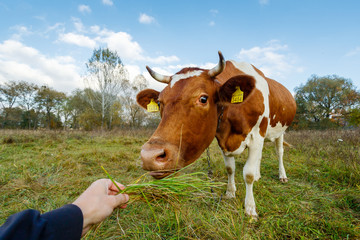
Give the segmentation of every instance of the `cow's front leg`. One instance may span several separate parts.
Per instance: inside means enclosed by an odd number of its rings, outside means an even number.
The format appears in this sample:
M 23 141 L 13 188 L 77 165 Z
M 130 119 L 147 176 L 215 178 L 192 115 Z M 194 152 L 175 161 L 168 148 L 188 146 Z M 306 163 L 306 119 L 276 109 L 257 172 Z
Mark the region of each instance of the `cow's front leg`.
M 234 178 L 235 174 L 235 161 L 234 157 L 228 157 L 223 154 L 225 165 L 228 176 L 228 182 L 226 194 L 226 198 L 235 198 L 235 194 L 236 190 L 235 182 Z
M 257 218 L 258 215 L 256 211 L 256 205 L 254 200 L 253 189 L 253 183 L 258 180 L 259 171 L 263 145 L 263 138 L 258 138 L 253 140 L 252 144 L 249 147 L 249 153 L 247 161 L 243 169 L 243 175 L 246 187 L 245 208 L 245 213 L 253 217 L 253 218 Z

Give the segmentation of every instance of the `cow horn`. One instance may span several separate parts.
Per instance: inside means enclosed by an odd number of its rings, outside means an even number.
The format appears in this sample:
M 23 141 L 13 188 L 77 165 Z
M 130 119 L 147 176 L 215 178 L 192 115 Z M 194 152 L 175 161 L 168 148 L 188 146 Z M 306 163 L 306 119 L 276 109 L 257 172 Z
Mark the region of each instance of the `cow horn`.
M 150 68 L 151 67 L 146 66 L 146 68 L 151 76 L 156 80 L 163 83 L 168 83 L 166 84 L 170 83 L 171 77 L 169 76 L 162 75 L 157 73 Z
M 219 56 L 219 61 L 218 65 L 211 69 L 208 73 L 210 77 L 214 77 L 218 75 L 224 70 L 225 66 L 225 64 L 226 64 L 223 56 L 221 52 L 221 51 L 218 52 Z

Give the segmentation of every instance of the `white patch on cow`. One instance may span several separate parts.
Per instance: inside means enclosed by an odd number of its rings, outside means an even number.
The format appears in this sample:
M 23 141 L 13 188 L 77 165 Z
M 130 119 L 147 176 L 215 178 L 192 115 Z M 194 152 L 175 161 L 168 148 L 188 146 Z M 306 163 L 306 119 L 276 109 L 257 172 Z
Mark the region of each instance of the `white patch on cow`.
M 274 114 L 273 119 L 275 119 L 276 115 L 277 114 Z
M 284 127 L 279 121 L 275 126 L 275 127 L 268 126 L 267 132 L 265 137 L 273 141 L 277 138 L 278 138 L 284 133 L 288 126 L 284 125 Z
M 170 87 L 173 87 L 178 81 L 192 77 L 198 76 L 202 74 L 204 72 L 201 70 L 194 70 L 196 71 L 192 71 L 182 74 L 177 74 L 172 76 L 172 79 L 170 83 Z

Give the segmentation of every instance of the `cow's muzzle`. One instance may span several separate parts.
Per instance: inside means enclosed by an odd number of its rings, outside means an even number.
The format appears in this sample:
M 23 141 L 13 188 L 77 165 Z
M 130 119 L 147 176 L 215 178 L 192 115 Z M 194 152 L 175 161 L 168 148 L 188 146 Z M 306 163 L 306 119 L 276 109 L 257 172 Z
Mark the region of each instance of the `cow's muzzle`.
M 181 168 L 182 164 L 181 159 L 178 152 L 178 147 L 171 144 L 156 140 L 152 139 L 154 140 L 150 140 L 142 146 L 141 154 L 142 166 L 144 170 L 150 171 L 150 175 L 158 179 L 163 178 L 173 173 Z

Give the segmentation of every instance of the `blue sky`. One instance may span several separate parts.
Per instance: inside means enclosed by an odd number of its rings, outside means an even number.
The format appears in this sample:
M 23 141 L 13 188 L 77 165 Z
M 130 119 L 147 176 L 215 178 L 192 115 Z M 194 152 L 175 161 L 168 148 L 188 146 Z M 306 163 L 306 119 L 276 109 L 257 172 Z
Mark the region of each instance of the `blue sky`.
M 280 82 L 293 92 L 295 87 L 305 83 L 313 73 L 321 76 L 334 74 L 351 79 L 356 87 L 360 89 L 360 0 L 304 0 L 300 1 L 282 0 L 203 1 L 197 0 L 172 1 L 166 0 L 142 0 L 126 1 L 122 0 L 60 1 L 50 1 L 0 0 L 0 83 L 10 80 L 23 80 L 40 84 L 46 84 L 58 90 L 68 92 L 83 86 L 82 77 L 86 72 L 85 64 L 91 56 L 93 49 L 100 46 L 107 47 L 118 52 L 129 72 L 131 81 L 137 74 L 142 74 L 149 80 L 150 86 L 159 90 L 163 85 L 152 80 L 145 70 L 146 64 L 161 73 L 170 75 L 187 66 L 212 67 L 218 62 L 217 50 L 221 50 L 226 59 L 251 62 L 268 76 Z

